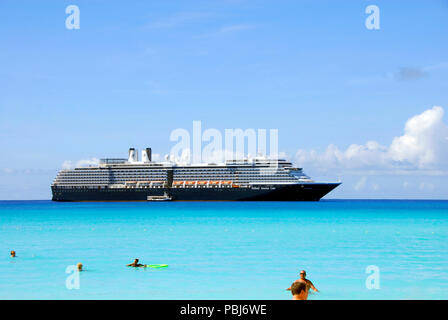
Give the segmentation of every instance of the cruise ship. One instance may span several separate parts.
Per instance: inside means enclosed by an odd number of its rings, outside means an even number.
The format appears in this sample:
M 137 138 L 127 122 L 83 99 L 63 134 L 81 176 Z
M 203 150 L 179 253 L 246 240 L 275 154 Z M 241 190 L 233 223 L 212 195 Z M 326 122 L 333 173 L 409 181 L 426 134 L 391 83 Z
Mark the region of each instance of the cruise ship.
M 145 148 L 139 161 L 137 149 L 129 148 L 128 158 L 119 159 L 115 158 L 101 159 L 97 165 L 60 170 L 51 186 L 53 201 L 190 201 L 318 201 L 341 183 L 315 182 L 306 175 L 301 168 L 294 167 L 291 162 L 279 159 L 253 158 L 237 160 L 228 160 L 223 163 L 191 164 L 181 164 L 170 161 L 162 162 L 154 162 L 151 158 L 151 148 Z

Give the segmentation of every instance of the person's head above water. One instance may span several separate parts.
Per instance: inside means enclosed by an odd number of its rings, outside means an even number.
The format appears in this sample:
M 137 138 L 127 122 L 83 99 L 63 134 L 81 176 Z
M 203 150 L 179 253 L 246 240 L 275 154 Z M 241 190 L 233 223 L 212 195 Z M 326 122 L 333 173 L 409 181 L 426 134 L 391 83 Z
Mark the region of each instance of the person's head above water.
M 136 267 L 140 267 L 144 265 L 139 264 L 139 259 L 135 258 L 133 263 L 127 265 L 127 266 Z
M 300 277 L 301 279 L 305 279 L 306 277 L 306 271 L 305 270 L 301 270 L 300 273 Z
M 301 281 L 296 281 L 298 282 L 294 282 L 291 286 L 291 291 L 294 300 L 306 300 L 308 295 L 307 290 L 307 288 L 305 283 Z
M 77 269 L 78 271 L 82 271 L 83 265 L 82 263 L 78 263 L 77 265 Z
M 11 257 L 15 257 L 16 255 L 16 253 L 13 249 L 10 253 Z
M 301 294 L 302 291 L 306 291 L 306 284 L 303 282 L 294 282 L 291 286 L 291 291 L 292 295 L 297 295 Z

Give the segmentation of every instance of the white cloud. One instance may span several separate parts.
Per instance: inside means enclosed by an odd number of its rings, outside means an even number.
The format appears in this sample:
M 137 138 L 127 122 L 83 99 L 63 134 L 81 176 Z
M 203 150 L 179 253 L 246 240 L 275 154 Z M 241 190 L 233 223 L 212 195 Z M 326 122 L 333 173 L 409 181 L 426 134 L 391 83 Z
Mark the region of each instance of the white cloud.
M 76 167 L 84 167 L 92 165 L 98 165 L 99 163 L 99 159 L 95 158 L 90 158 L 92 159 L 86 159 L 77 161 L 75 165 L 73 163 L 71 160 L 65 160 L 62 165 L 62 169 L 72 169 Z
M 74 167 L 73 162 L 69 160 L 65 160 L 62 165 L 62 169 L 72 169 Z
M 353 170 L 381 170 L 407 172 L 426 170 L 437 174 L 445 173 L 448 168 L 448 127 L 443 121 L 444 111 L 442 107 L 436 106 L 411 118 L 406 122 L 403 135 L 394 138 L 389 146 L 383 146 L 375 141 L 370 141 L 363 145 L 352 144 L 344 151 L 333 145 L 329 145 L 324 153 L 320 153 L 314 150 L 298 150 L 296 154 L 296 161 L 301 167 L 306 165 L 330 169 L 335 168 Z
M 75 163 L 73 161 L 69 160 L 65 160 L 62 165 L 62 169 L 72 169 L 76 167 L 78 167 L 95 166 L 99 164 L 100 160 L 94 157 L 93 158 L 80 160 Z M 157 162 L 162 160 L 161 155 L 157 153 L 153 153 L 152 156 L 152 161 L 153 161 Z
M 15 175 L 44 175 L 53 174 L 54 170 L 49 169 L 31 168 L 0 168 L 0 174 L 5 174 L 17 176 Z
M 407 121 L 405 128 L 405 133 L 403 136 L 394 138 L 389 151 L 391 158 L 396 161 L 403 162 L 408 162 L 420 168 L 426 168 L 435 165 L 442 160 L 447 160 L 446 155 L 446 149 L 448 146 L 448 129 L 447 125 L 443 123 L 443 118 L 444 110 L 440 107 L 434 107 L 418 115 L 413 117 Z
M 98 165 L 99 163 L 99 159 L 95 158 L 90 158 L 92 159 L 80 160 L 78 161 L 76 165 L 76 167 L 80 167 L 91 166 Z

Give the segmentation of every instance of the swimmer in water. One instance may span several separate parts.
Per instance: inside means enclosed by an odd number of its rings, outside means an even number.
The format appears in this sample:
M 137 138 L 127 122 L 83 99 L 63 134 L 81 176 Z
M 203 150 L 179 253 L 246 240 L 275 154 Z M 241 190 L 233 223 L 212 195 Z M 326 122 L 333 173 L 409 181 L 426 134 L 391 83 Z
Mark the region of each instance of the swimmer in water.
M 303 269 L 300 273 L 300 279 L 298 279 L 293 283 L 302 282 L 306 284 L 306 290 L 307 294 L 308 294 L 310 287 L 314 292 L 318 292 L 318 291 L 314 286 L 312 282 L 310 280 L 306 279 L 306 271 L 304 270 Z M 290 287 L 286 290 L 291 290 L 291 287 Z
M 13 249 L 10 253 L 10 254 L 12 258 L 16 257 L 16 253 Z
M 300 282 L 294 282 L 291 286 L 291 291 L 293 298 L 291 299 L 296 300 L 307 300 L 308 295 L 307 286 L 305 283 L 306 282 L 302 282 L 298 281 Z
M 83 264 L 82 263 L 78 263 L 77 266 L 77 270 L 79 271 L 83 271 L 82 268 L 83 268 Z
M 135 259 L 133 263 L 127 265 L 127 266 L 134 267 L 144 267 L 144 265 L 142 264 L 137 263 L 139 262 L 139 259 Z

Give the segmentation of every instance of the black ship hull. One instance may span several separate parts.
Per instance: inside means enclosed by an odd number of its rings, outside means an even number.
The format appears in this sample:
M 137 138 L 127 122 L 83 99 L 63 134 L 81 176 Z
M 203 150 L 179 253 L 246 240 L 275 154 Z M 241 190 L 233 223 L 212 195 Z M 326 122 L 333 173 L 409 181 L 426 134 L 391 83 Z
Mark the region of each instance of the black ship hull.
M 318 201 L 324 196 L 339 185 L 341 183 L 306 183 L 302 184 L 290 184 L 271 186 L 264 186 L 244 188 L 97 188 L 99 189 L 85 188 L 71 189 L 52 186 L 53 201 L 148 201 L 151 197 L 158 196 L 166 196 L 175 201 Z

